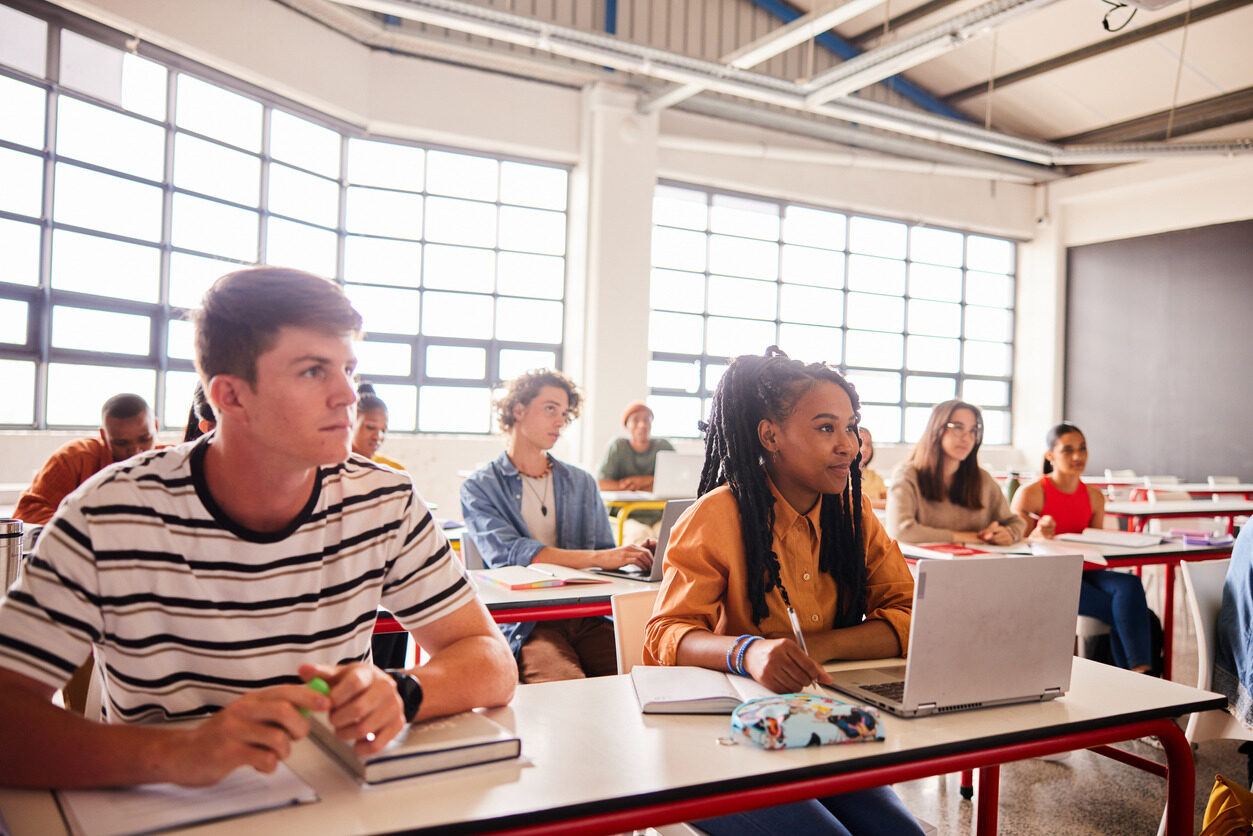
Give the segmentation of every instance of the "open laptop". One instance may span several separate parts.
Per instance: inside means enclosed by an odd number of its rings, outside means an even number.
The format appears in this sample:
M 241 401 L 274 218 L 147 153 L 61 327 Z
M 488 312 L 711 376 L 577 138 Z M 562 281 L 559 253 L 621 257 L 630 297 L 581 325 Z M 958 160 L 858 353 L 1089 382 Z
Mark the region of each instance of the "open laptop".
M 705 458 L 704 453 L 690 454 L 663 450 L 656 453 L 653 487 L 651 497 L 657 499 L 669 499 L 694 497 L 697 492 Z
M 1068 555 L 996 557 L 918 561 L 908 654 L 906 665 L 833 671 L 834 689 L 900 716 L 911 717 L 1022 702 L 1042 701 L 1062 696 L 1069 687 L 1083 558 L 1078 554 Z
M 695 499 L 672 500 L 666 502 L 660 524 L 654 558 L 650 572 L 646 573 L 637 566 L 620 569 L 601 569 L 593 570 L 600 574 L 613 575 L 641 581 L 656 583 L 662 581 L 663 560 L 672 527 L 685 510 L 694 503 Z

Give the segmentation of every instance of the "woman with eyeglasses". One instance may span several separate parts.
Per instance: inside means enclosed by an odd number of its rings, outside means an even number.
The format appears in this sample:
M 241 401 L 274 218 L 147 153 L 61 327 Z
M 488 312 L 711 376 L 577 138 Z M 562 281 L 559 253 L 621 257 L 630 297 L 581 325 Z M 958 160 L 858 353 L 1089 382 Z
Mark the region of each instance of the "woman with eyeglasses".
M 890 535 L 903 542 L 917 543 L 934 542 L 1008 545 L 1022 538 L 1025 531 L 1024 520 L 1012 512 L 1004 495 L 990 474 L 978 467 L 977 452 L 982 440 L 982 418 L 977 407 L 959 400 L 950 400 L 935 406 L 923 435 L 907 460 L 894 470 L 888 496 L 886 529 Z

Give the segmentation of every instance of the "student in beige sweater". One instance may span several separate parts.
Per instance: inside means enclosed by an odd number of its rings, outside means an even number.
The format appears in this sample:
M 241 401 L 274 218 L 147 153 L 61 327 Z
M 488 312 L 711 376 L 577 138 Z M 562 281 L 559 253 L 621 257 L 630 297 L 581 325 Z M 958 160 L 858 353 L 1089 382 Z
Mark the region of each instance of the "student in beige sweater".
M 900 541 L 913 543 L 934 542 L 980 543 L 1008 545 L 1022 538 L 1025 528 L 1024 520 L 1012 512 L 1005 497 L 991 475 L 977 466 L 977 454 L 982 438 L 983 425 L 978 407 L 958 400 L 950 400 L 935 406 L 925 432 L 908 459 L 894 470 L 888 495 L 886 528 L 889 534 Z

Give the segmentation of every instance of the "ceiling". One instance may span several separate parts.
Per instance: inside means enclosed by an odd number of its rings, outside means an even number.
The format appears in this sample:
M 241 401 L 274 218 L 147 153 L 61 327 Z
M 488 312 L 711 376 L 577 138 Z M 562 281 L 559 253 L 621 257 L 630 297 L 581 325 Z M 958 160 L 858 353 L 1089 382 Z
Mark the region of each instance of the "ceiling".
M 1015 179 L 1043 182 L 1101 165 L 1165 156 L 1253 154 L 1253 0 L 1171 0 L 1155 11 L 1098 0 L 586 0 L 279 0 L 368 45 L 576 87 L 603 78 L 639 89 L 641 111 L 683 109 L 780 129 L 896 157 L 985 170 Z

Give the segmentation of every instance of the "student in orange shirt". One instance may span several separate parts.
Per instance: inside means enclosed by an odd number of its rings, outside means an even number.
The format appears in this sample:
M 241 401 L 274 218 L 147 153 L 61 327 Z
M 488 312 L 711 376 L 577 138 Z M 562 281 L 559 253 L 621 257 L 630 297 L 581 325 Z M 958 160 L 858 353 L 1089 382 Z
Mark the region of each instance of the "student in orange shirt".
M 907 648 L 914 582 L 902 555 L 861 496 L 857 393 L 835 370 L 821 364 L 802 364 L 772 346 L 763 357 L 736 357 L 719 382 L 706 431 L 706 458 L 696 503 L 674 527 L 666 552 L 664 578 L 653 615 L 645 629 L 645 664 L 689 665 L 745 673 L 779 693 L 797 691 L 814 681 L 831 681 L 819 663 L 829 660 L 898 656 Z M 890 788 L 882 787 L 696 822 L 695 827 L 714 835 L 766 832 L 920 834 L 919 826 Z M 808 652 L 796 642 L 788 609 L 795 609 Z

